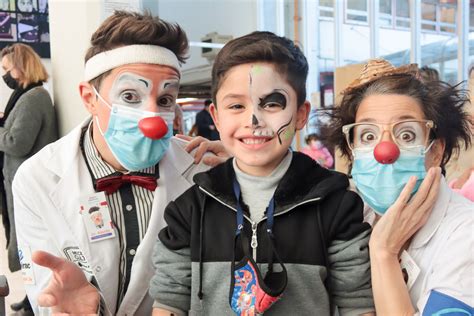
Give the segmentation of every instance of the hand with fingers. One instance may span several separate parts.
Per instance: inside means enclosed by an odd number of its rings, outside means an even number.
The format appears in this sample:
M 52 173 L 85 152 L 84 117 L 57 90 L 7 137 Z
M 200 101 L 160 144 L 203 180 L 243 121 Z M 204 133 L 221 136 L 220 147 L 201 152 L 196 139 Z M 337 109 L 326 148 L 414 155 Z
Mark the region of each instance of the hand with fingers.
M 74 263 L 65 259 L 57 257 L 46 252 L 40 251 L 35 251 L 32 256 L 32 260 L 37 264 L 50 269 L 52 272 L 52 276 L 48 285 L 41 293 L 38 297 L 38 305 L 44 307 L 51 307 L 53 315 L 60 315 L 61 313 L 87 315 L 96 315 L 99 305 L 100 297 L 97 289 L 88 282 L 82 270 Z
M 441 173 L 439 167 L 434 167 L 429 170 L 418 191 L 412 198 L 411 194 L 416 184 L 416 177 L 411 177 L 396 201 L 376 223 L 373 229 L 369 243 L 373 295 L 378 315 L 413 315 L 415 310 L 410 297 L 398 259 L 400 252 L 418 230 L 427 222 L 437 198 L 439 190 Z
M 428 172 L 419 189 L 415 195 L 411 198 L 411 194 L 416 184 L 416 177 L 411 177 L 396 201 L 376 223 L 373 229 L 370 241 L 371 253 L 373 252 L 379 255 L 392 255 L 397 257 L 405 244 L 426 222 L 436 201 L 439 190 L 441 173 L 439 167 L 432 167 Z
M 202 159 L 203 163 L 212 167 L 216 166 L 226 161 L 230 156 L 225 149 L 221 141 L 211 141 L 201 136 L 193 137 L 178 134 L 176 137 L 189 142 L 186 146 L 185 149 L 188 153 L 192 153 L 194 150 L 194 161 L 197 165 Z

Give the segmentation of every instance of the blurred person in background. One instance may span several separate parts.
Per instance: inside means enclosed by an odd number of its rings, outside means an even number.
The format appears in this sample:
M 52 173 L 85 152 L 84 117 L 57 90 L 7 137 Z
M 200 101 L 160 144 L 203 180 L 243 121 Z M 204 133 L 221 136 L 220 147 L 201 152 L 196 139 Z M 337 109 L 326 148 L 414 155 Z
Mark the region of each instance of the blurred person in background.
M 201 136 L 207 139 L 212 140 L 219 140 L 219 134 L 215 126 L 211 116 L 209 112 L 209 105 L 213 102 L 209 99 L 204 102 L 204 109 L 199 112 L 196 116 L 197 136 Z
M 326 168 L 330 168 L 333 166 L 334 160 L 330 152 L 320 139 L 319 135 L 313 133 L 307 135 L 305 139 L 307 146 L 302 149 L 301 152 L 307 155 L 317 162 L 322 166 Z
M 6 199 L 7 212 L 3 214 L 3 220 L 6 225 L 9 269 L 13 272 L 18 271 L 20 267 L 14 219 L 14 214 L 12 190 L 12 181 L 19 166 L 26 160 L 45 146 L 58 138 L 57 124 L 54 107 L 48 91 L 42 85 L 48 80 L 48 74 L 39 57 L 30 46 L 22 44 L 14 44 L 5 48 L 1 51 L 2 61 L 2 67 L 4 71 L 3 79 L 8 87 L 13 90 L 5 109 L 3 117 L 0 121 L 0 148 L 2 160 L 2 179 L 0 183 L 4 185 L 4 192 Z M 21 309 L 32 310 L 26 297 L 22 302 L 12 304 L 11 308 L 16 311 Z

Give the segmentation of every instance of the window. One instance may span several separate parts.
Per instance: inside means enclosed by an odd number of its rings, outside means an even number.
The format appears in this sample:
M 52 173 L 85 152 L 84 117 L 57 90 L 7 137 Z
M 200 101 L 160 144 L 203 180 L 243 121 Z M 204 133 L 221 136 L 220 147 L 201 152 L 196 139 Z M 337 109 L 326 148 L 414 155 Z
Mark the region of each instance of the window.
M 436 31 L 436 19 L 437 21 L 436 15 L 437 17 L 436 9 L 437 9 L 435 4 L 429 3 L 423 3 L 422 2 L 421 7 L 422 24 L 421 26 L 423 30 L 427 30 Z
M 333 18 L 334 16 L 334 0 L 321 0 L 319 1 L 320 9 L 320 17 Z
M 422 31 L 429 31 L 439 33 L 439 32 L 450 33 L 455 33 L 456 29 L 456 20 L 455 22 L 457 6 L 456 1 L 448 0 L 424 0 L 421 4 L 422 16 Z
M 379 22 L 381 26 L 388 27 L 392 27 L 393 25 L 393 15 L 392 17 L 394 1 L 395 2 L 397 0 L 380 0 L 379 5 Z
M 455 28 L 456 23 L 455 21 L 457 8 L 456 7 L 456 6 L 451 5 L 449 6 L 441 6 L 440 9 L 440 31 L 443 32 L 448 32 L 452 33 L 456 32 L 456 26 Z
M 410 26 L 410 11 L 409 0 L 397 0 L 396 3 L 396 20 L 395 27 L 409 28 Z
M 346 2 L 345 19 L 346 23 L 367 24 L 368 20 L 367 8 L 368 4 L 367 5 L 367 0 L 346 0 Z

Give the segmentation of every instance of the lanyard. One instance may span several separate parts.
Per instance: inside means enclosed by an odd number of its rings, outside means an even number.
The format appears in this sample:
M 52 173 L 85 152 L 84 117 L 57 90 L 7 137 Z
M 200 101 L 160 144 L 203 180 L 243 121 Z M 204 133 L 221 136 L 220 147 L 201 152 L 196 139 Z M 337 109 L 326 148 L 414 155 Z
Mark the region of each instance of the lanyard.
M 237 226 L 236 235 L 240 234 L 243 228 L 244 217 L 243 216 L 243 211 L 240 203 L 240 199 L 241 193 L 240 186 L 237 180 L 234 178 L 233 184 L 233 188 L 237 203 Z M 274 197 L 272 195 L 272 197 L 267 208 L 267 233 L 272 234 L 272 230 L 274 221 L 274 209 L 275 205 L 274 201 Z

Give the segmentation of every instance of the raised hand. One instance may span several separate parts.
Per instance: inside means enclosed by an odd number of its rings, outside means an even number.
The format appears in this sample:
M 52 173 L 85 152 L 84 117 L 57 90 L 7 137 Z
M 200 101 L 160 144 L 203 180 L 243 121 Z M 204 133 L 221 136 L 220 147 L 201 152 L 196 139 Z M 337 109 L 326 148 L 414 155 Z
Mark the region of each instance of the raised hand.
M 77 265 L 70 261 L 55 256 L 43 251 L 35 251 L 32 256 L 32 260 L 37 264 L 50 269 L 52 272 L 52 277 L 47 287 L 42 291 L 37 300 L 39 306 L 46 307 L 51 307 L 53 315 L 64 313 L 70 314 L 93 315 L 97 314 L 100 298 L 98 290 L 88 282 L 83 272 Z
M 398 256 L 401 249 L 407 242 L 426 222 L 430 215 L 438 194 L 439 190 L 441 171 L 440 167 L 432 167 L 428 172 L 419 189 L 415 195 L 410 199 L 413 190 L 416 183 L 416 177 L 411 177 L 396 201 L 376 223 L 371 235 L 370 244 L 371 252 L 380 255 Z

